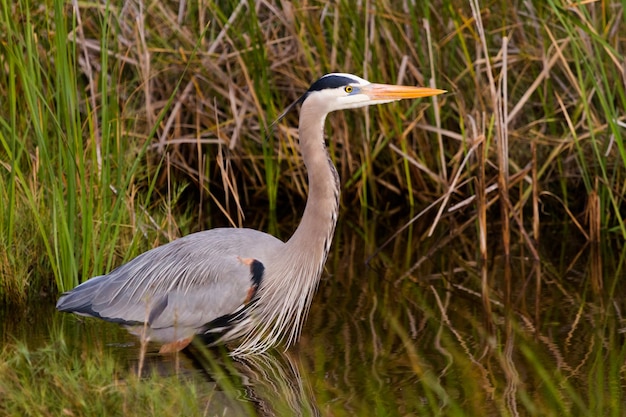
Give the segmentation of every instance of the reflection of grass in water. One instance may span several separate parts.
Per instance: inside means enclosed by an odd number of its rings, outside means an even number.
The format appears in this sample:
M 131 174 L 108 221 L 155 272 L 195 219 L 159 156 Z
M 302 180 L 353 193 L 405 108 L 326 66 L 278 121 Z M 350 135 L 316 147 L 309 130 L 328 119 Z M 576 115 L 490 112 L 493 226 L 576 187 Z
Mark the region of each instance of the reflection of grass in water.
M 401 409 L 420 415 L 531 415 L 537 416 L 620 415 L 624 413 L 623 365 L 626 358 L 621 313 L 626 290 L 620 280 L 626 261 L 626 249 L 609 244 L 596 248 L 584 247 L 577 253 L 572 245 L 564 245 L 562 240 L 541 250 L 557 261 L 537 263 L 515 254 L 511 261 L 510 284 L 506 284 L 503 260 L 497 258 L 489 262 L 491 316 L 487 318 L 481 294 L 481 271 L 477 264 L 458 262 L 468 248 L 458 243 L 437 251 L 404 279 L 397 280 L 405 267 L 386 260 L 399 258 L 406 251 L 402 244 L 388 250 L 386 256 L 373 261 L 370 269 L 363 268 L 364 253 L 347 247 L 335 256 L 333 279 L 322 283 L 319 300 L 314 305 L 304 339 L 296 348 L 301 356 L 308 358 L 315 375 L 312 380 L 334 415 L 350 415 L 345 410 L 357 410 L 359 416 L 367 410 L 393 410 L 386 415 L 402 415 Z M 329 396 L 337 392 L 342 394 L 336 407 Z M 554 256 L 554 251 L 561 251 L 561 258 Z
M 212 349 L 201 356 L 202 367 L 219 385 L 218 392 L 203 379 L 157 375 L 149 372 L 139 382 L 121 358 L 88 343 L 82 351 L 71 351 L 52 334 L 53 341 L 31 351 L 21 344 L 7 344 L 0 353 L 0 392 L 3 398 L 0 411 L 53 415 L 63 409 L 82 415 L 121 415 L 150 415 L 183 410 L 188 415 L 202 415 L 206 406 L 218 411 L 226 401 L 242 415 L 255 415 L 258 405 L 276 410 L 278 415 L 292 416 L 294 409 L 305 408 L 304 415 L 313 415 L 316 409 L 323 415 L 343 416 L 362 415 L 437 415 L 456 416 L 495 415 L 570 416 L 583 415 L 620 415 L 623 411 L 622 366 L 626 359 L 619 309 L 626 297 L 619 281 L 625 258 L 607 245 L 599 251 L 607 258 L 598 269 L 588 248 L 579 254 L 565 253 L 562 264 L 545 262 L 537 265 L 516 256 L 512 261 L 510 302 L 507 306 L 504 283 L 494 283 L 491 298 L 491 323 L 488 327 L 480 294 L 480 268 L 473 263 L 441 273 L 437 272 L 467 249 L 459 245 L 437 252 L 414 273 L 398 281 L 405 266 L 394 262 L 395 252 L 406 253 L 404 244 L 372 260 L 370 268 L 363 267 L 364 254 L 360 239 L 350 239 L 354 232 L 340 227 L 339 236 L 342 245 L 335 248 L 329 270 L 332 278 L 323 281 L 301 341 L 289 351 L 289 359 L 261 357 L 248 361 L 235 361 Z M 89 337 L 64 330 L 63 335 L 80 340 L 107 340 L 106 333 Z M 502 263 L 495 259 L 488 272 L 493 279 L 504 276 Z M 536 274 L 540 274 L 542 288 L 538 294 L 535 285 Z M 102 329 L 92 319 L 90 329 Z M 537 299 L 540 303 L 538 316 L 534 310 Z M 602 280 L 604 291 L 594 290 Z

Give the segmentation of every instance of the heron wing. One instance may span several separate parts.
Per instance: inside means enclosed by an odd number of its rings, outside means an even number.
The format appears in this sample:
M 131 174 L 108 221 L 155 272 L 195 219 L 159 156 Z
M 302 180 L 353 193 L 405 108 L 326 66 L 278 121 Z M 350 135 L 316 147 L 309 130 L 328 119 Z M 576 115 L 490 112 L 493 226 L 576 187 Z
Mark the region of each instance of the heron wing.
M 270 235 L 250 229 L 226 229 L 222 228 L 192 234 L 144 253 L 106 275 L 92 278 L 61 297 L 57 305 L 57 309 L 101 318 L 125 324 L 147 323 L 154 329 L 173 327 L 188 328 L 198 328 L 222 316 L 234 313 L 246 302 L 255 279 L 250 260 L 255 260 L 262 264 L 270 257 L 272 252 L 282 249 L 283 242 Z

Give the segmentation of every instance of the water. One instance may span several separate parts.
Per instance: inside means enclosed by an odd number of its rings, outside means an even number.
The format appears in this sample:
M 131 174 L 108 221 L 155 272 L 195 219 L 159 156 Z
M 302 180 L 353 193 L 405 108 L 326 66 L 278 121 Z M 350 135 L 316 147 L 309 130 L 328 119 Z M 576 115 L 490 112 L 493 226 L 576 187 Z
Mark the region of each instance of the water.
M 219 350 L 198 351 L 195 360 L 185 357 L 159 356 L 151 346 L 144 368 L 166 374 L 195 375 L 211 415 L 307 415 L 338 416 L 393 415 L 600 415 L 612 408 L 620 416 L 626 412 L 623 394 L 626 353 L 624 346 L 626 289 L 623 283 L 626 254 L 622 241 L 590 246 L 572 237 L 545 234 L 541 260 L 535 263 L 521 244 L 516 245 L 509 263 L 502 258 L 495 235 L 486 265 L 476 262 L 477 247 L 471 239 L 457 238 L 453 243 L 437 246 L 446 236 L 410 240 L 405 232 L 365 264 L 387 232 L 374 225 L 357 230 L 345 224 L 338 229 L 336 242 L 299 343 L 286 353 L 276 352 L 244 360 L 233 360 Z M 116 325 L 57 313 L 49 302 L 18 312 L 3 312 L 1 341 L 24 340 L 34 347 L 44 343 L 53 332 L 60 332 L 72 347 L 88 353 L 94 345 L 103 346 L 117 358 L 120 369 L 138 367 L 139 342 Z

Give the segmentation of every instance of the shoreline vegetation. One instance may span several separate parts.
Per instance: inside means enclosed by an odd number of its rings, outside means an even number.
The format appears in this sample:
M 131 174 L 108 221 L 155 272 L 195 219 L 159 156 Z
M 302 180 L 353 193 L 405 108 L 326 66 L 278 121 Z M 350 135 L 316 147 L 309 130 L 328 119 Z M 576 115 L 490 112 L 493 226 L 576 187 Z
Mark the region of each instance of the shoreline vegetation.
M 477 259 L 487 259 L 487 233 L 502 233 L 505 252 L 509 252 L 511 239 L 519 239 L 535 257 L 542 225 L 566 221 L 588 241 L 625 235 L 624 200 L 626 101 L 623 46 L 623 5 L 528 3 L 516 9 L 497 2 L 481 6 L 476 2 L 409 2 L 398 9 L 385 2 L 373 2 L 368 9 L 342 4 L 309 7 L 302 3 L 235 2 L 219 7 L 173 9 L 157 3 L 97 3 L 20 1 L 3 5 L 0 153 L 0 195 L 2 199 L 0 255 L 1 295 L 5 300 L 22 301 L 32 289 L 66 290 L 150 248 L 184 234 L 218 225 L 242 226 L 255 210 L 270 213 L 259 227 L 287 238 L 306 198 L 306 175 L 297 151 L 296 112 L 269 132 L 267 126 L 321 74 L 336 71 L 357 73 L 375 81 L 446 88 L 450 94 L 415 104 L 401 103 L 360 114 L 332 114 L 328 121 L 329 147 L 343 181 L 342 207 L 359 207 L 362 217 L 403 207 L 417 213 L 425 209 L 433 231 L 442 221 L 473 226 L 452 233 L 470 233 L 479 243 Z
M 548 356 L 522 334 L 532 328 L 539 331 L 548 318 L 539 319 L 547 283 L 538 279 L 524 289 L 537 292 L 524 322 L 501 332 L 524 339 L 517 352 L 540 387 L 517 398 L 527 415 L 622 414 L 624 357 L 622 318 L 607 313 L 623 275 L 626 179 L 626 17 L 623 2 L 558 0 L 514 2 L 476 0 L 329 2 L 292 1 L 160 2 L 1 1 L 0 34 L 0 296 L 5 306 L 18 309 L 44 297 L 51 299 L 92 276 L 103 274 L 145 251 L 186 234 L 217 226 L 254 227 L 287 239 L 300 217 L 307 196 L 306 174 L 297 149 L 297 111 L 270 130 L 271 122 L 322 74 L 348 71 L 374 82 L 429 86 L 448 90 L 448 94 L 430 99 L 330 114 L 326 124 L 329 151 L 342 180 L 340 220 L 353 226 L 383 271 L 392 265 L 391 281 L 408 293 L 434 291 L 431 282 L 438 282 L 443 293 L 458 288 L 477 298 L 493 332 L 492 314 L 508 313 L 494 294 L 509 293 L 510 271 L 497 280 L 479 266 L 523 258 L 527 278 L 545 254 L 565 258 L 551 243 L 568 239 L 590 247 L 601 278 L 603 250 L 615 254 L 614 275 L 592 283 L 591 294 L 562 289 L 569 301 L 581 303 L 573 322 L 599 323 L 597 338 L 586 344 L 592 363 L 583 358 L 580 370 L 544 365 L 539 358 Z M 33 407 L 0 409 L 34 415 L 106 415 L 107 408 L 144 416 L 129 399 L 139 396 L 177 414 L 206 415 L 192 410 L 194 384 L 160 383 L 157 375 L 120 382 L 109 352 L 82 357 L 57 336 L 34 351 L 18 340 L 2 347 L 0 359 L 0 395 Z M 396 343 L 406 347 L 408 367 L 421 382 L 430 415 L 441 415 L 444 402 L 450 415 L 464 415 L 464 409 L 480 410 L 480 403 L 456 402 L 421 364 L 403 327 L 385 315 Z M 418 278 L 419 269 L 453 243 L 457 249 L 430 273 L 428 284 Z M 97 408 L 68 402 L 66 409 L 36 405 L 79 396 L 86 385 Z M 472 286 L 440 278 L 457 266 L 471 268 Z M 499 411 L 506 408 L 506 390 L 492 380 Z M 569 379 L 586 366 L 592 367 L 587 381 L 578 387 Z M 585 316 L 587 304 L 611 318 Z M 505 368 L 511 358 L 500 350 L 494 360 Z M 438 297 L 431 316 L 449 307 Z M 487 401 L 478 384 L 470 384 L 476 397 Z M 334 246 L 347 246 L 351 238 L 341 237 Z M 491 340 L 474 321 L 476 335 Z M 478 374 L 463 370 L 457 372 L 473 380 Z M 404 257 L 394 263 L 387 250 Z M 460 336 L 452 327 L 448 342 Z M 31 381 L 44 374 L 40 387 Z M 455 359 L 466 354 L 457 346 Z M 480 361 L 472 356 L 467 369 Z M 404 399 L 418 405 L 423 398 Z

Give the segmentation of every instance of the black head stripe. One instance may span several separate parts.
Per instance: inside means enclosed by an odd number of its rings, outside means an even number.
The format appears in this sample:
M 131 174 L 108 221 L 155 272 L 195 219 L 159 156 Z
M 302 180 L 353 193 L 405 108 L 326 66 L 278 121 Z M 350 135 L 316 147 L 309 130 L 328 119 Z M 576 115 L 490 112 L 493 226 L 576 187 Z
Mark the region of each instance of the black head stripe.
M 325 89 L 331 89 L 353 84 L 358 84 L 358 80 L 345 76 L 333 74 L 329 74 L 322 77 L 313 83 L 307 91 L 298 99 L 287 107 L 283 112 L 268 128 L 268 134 L 267 138 L 274 127 L 278 123 L 298 104 L 302 104 L 311 92 L 324 90 Z
M 323 77 L 319 79 L 310 86 L 308 92 L 318 91 L 326 89 L 331 89 L 339 87 L 357 83 L 357 81 L 351 78 L 339 75 L 335 75 L 331 74 Z

